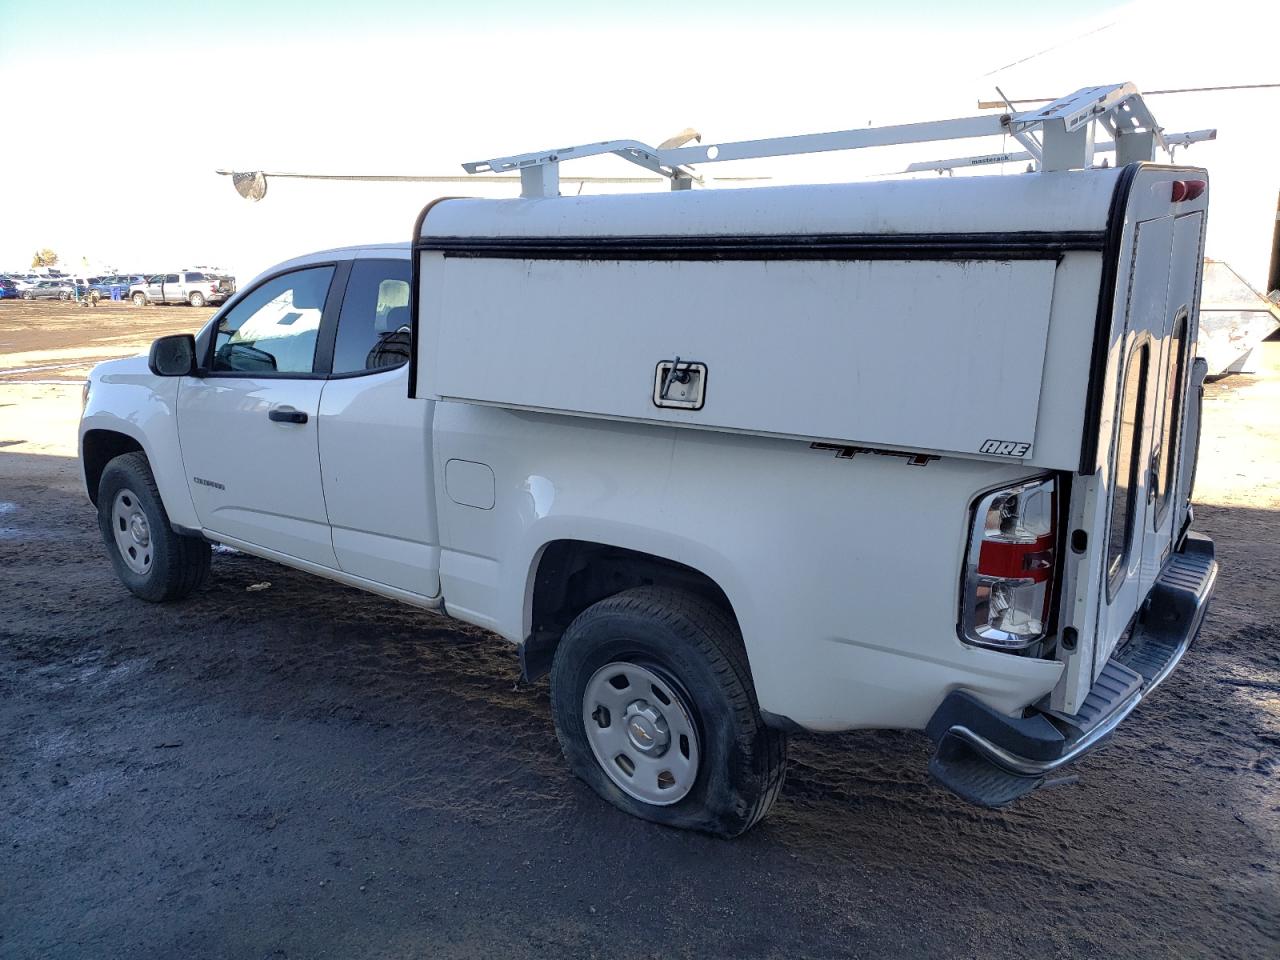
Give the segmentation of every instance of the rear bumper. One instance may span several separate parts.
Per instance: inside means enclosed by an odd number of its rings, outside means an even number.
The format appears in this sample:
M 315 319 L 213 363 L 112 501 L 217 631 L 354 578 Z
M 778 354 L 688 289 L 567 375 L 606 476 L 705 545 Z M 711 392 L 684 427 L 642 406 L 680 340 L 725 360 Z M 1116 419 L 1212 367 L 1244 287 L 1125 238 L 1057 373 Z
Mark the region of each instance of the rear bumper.
M 1152 588 L 1148 602 L 1128 641 L 1112 655 L 1080 712 L 1070 717 L 1039 706 L 1023 717 L 1009 717 L 994 710 L 963 690 L 951 693 L 932 717 L 926 730 L 938 746 L 929 768 L 936 779 L 964 798 L 985 806 L 1001 806 L 1043 784 L 1045 777 L 1076 760 L 1102 743 L 1175 668 L 1199 634 L 1218 573 L 1213 540 L 1195 533 L 1188 533 Z

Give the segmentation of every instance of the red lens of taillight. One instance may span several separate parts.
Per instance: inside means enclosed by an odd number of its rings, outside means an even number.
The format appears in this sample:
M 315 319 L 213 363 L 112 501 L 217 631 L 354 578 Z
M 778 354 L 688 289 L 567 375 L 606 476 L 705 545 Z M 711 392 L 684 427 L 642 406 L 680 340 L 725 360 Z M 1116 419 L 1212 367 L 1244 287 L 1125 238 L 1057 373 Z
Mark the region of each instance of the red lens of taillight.
M 1013 579 L 1030 579 L 1037 583 L 1047 582 L 1052 574 L 1054 558 L 1054 534 L 1038 537 L 1033 543 L 1006 543 L 987 540 L 982 542 L 977 571 L 984 576 Z
M 1200 179 L 1195 180 L 1180 180 L 1172 181 L 1171 188 L 1171 202 L 1177 203 L 1196 199 L 1202 195 L 1207 188 L 1207 181 Z

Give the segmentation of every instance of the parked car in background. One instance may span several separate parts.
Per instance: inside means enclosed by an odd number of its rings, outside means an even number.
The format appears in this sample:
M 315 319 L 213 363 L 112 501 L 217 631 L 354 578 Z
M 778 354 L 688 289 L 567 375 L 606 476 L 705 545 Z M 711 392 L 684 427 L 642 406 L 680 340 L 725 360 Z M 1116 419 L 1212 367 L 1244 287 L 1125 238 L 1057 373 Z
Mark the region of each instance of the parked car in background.
M 130 285 L 129 297 L 135 305 L 142 306 L 149 303 L 168 304 L 184 303 L 197 307 L 222 303 L 236 291 L 233 279 L 199 271 L 184 271 L 179 273 L 157 274 L 143 282 Z
M 0 299 L 17 299 L 20 295 L 16 282 L 9 278 L 0 278 Z
M 28 300 L 48 299 L 65 300 L 71 299 L 76 293 L 71 279 L 50 279 L 38 282 L 34 287 L 22 292 L 22 298 Z
M 130 286 L 135 283 L 141 283 L 146 279 L 139 275 L 135 276 L 129 275 L 112 275 L 99 278 L 96 283 L 90 283 L 91 290 L 95 292 L 103 299 L 112 299 L 113 295 L 118 299 L 123 300 L 128 298 Z
M 19 293 L 35 286 L 42 278 L 32 275 L 13 273 L 0 275 L 0 279 L 7 279 L 12 281 L 15 285 Z

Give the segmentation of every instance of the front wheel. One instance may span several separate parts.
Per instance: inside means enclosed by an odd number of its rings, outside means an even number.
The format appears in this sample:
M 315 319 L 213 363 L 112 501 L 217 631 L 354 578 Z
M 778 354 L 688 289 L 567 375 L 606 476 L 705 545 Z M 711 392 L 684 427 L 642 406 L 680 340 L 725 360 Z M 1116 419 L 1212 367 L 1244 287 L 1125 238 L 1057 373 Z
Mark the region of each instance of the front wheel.
M 661 824 L 731 837 L 742 834 L 765 816 L 782 788 L 786 758 L 786 735 L 763 724 L 738 630 L 723 609 L 698 595 L 670 588 L 646 587 L 625 591 L 591 606 L 572 622 L 556 650 L 551 680 L 552 707 L 561 747 L 573 771 L 602 797 L 627 813 Z
M 207 579 L 211 557 L 211 546 L 202 539 L 178 535 L 173 531 L 145 455 L 135 451 L 110 460 L 102 475 L 97 500 L 100 531 L 118 576 L 127 588 L 142 599 L 154 602 L 180 599 L 198 588 Z
M 145 294 L 140 292 L 137 292 L 132 295 L 131 299 L 134 306 L 141 307 L 147 305 L 147 298 Z
M 65 291 L 60 291 L 57 298 L 61 301 L 69 300 L 71 295 Z

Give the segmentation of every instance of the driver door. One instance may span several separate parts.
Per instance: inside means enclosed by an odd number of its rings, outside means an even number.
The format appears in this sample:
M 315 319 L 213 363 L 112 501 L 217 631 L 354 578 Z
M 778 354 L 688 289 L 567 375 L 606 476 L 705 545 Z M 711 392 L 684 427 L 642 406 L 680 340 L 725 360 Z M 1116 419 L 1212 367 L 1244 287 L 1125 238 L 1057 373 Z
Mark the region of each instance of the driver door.
M 333 291 L 340 289 L 350 264 L 328 263 L 301 268 L 268 278 L 219 315 L 211 332 L 203 376 L 182 379 L 178 399 L 178 427 L 188 484 L 201 525 L 212 537 L 241 543 L 328 568 L 337 568 L 322 489 L 317 428 L 324 374 L 316 372 L 316 344 L 325 313 L 338 307 Z

